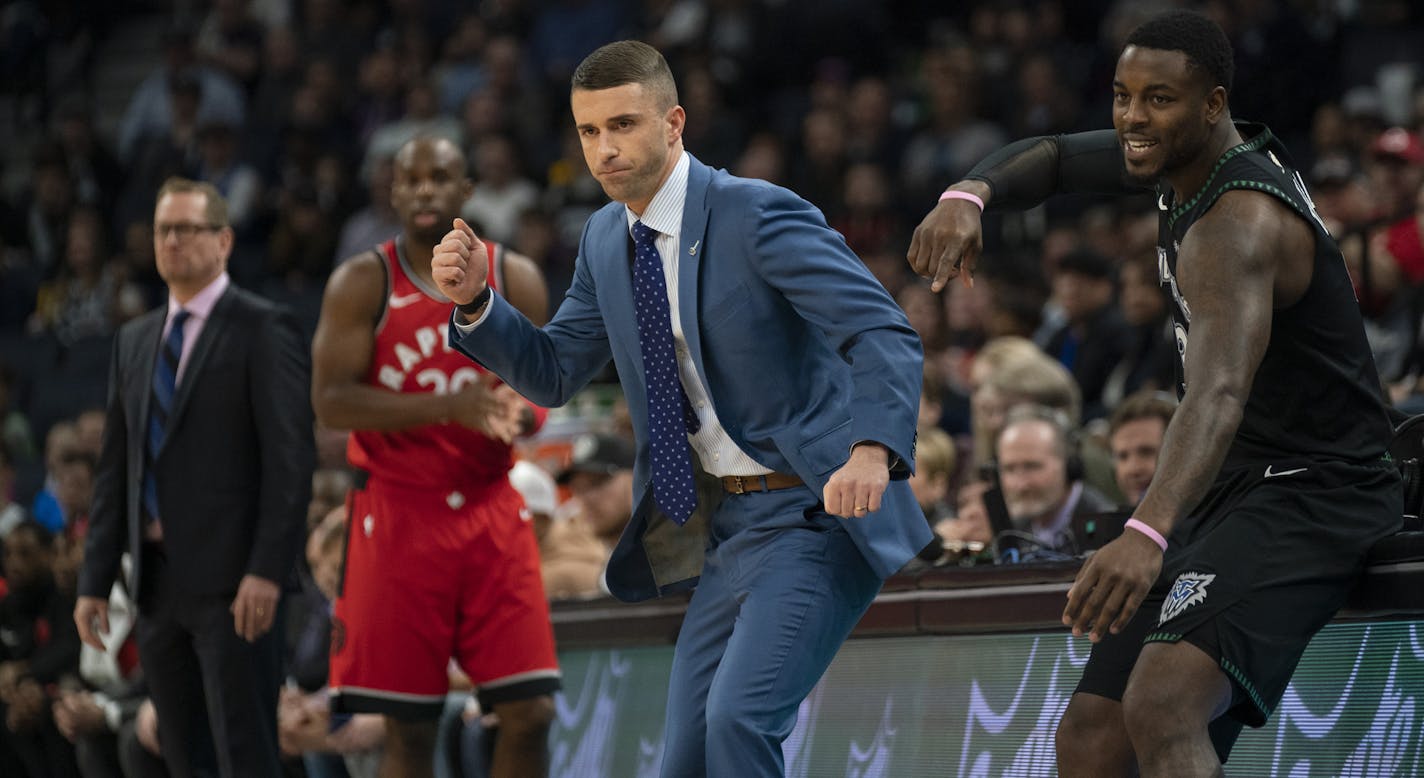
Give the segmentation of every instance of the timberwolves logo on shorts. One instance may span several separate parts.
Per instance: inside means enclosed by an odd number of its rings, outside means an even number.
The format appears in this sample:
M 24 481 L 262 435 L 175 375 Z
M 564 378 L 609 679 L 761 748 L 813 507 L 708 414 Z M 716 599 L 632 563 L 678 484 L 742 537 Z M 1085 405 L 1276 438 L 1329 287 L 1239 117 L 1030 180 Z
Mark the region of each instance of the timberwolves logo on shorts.
M 1159 624 L 1162 624 L 1182 613 L 1189 606 L 1203 602 L 1207 594 L 1206 589 L 1216 576 L 1216 574 L 1184 573 L 1176 579 L 1161 608 Z

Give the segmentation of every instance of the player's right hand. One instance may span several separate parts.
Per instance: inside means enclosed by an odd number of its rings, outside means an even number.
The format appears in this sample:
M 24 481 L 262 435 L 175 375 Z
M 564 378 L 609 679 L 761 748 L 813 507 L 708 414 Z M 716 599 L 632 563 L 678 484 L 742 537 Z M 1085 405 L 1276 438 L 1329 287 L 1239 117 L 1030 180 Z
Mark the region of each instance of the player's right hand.
M 523 397 L 507 384 L 501 383 L 493 387 L 492 394 L 497 403 L 496 408 L 486 419 L 483 432 L 490 437 L 511 445 L 515 439 L 525 428 L 525 414 L 529 409 Z
M 518 430 L 518 413 L 525 406 L 521 397 L 511 388 L 499 382 L 497 377 L 489 373 L 482 373 L 479 380 L 469 382 L 450 395 L 450 420 L 456 423 L 507 443 L 511 442 Z
M 485 247 L 469 225 L 462 218 L 455 218 L 452 228 L 435 248 L 432 259 L 432 274 L 439 290 L 448 298 L 457 304 L 468 304 L 484 291 L 487 282 L 488 266 Z
M 1149 592 L 1162 568 L 1163 552 L 1155 543 L 1140 532 L 1125 530 L 1121 535 L 1090 556 L 1081 568 L 1067 595 L 1068 601 L 1062 616 L 1063 624 L 1072 628 L 1074 636 L 1088 635 L 1094 644 L 1109 634 L 1117 634 L 1124 629 Z
M 76 602 L 74 618 L 79 636 L 82 642 L 102 652 L 106 650 L 100 635 L 107 635 L 109 631 L 108 610 L 108 599 L 91 596 L 79 596 Z
M 973 285 L 972 275 L 982 248 L 982 214 L 974 203 L 961 199 L 947 199 L 940 201 L 915 229 L 907 256 L 908 261 L 914 272 L 932 282 L 932 290 L 939 293 L 954 277 L 961 277 L 966 288 Z

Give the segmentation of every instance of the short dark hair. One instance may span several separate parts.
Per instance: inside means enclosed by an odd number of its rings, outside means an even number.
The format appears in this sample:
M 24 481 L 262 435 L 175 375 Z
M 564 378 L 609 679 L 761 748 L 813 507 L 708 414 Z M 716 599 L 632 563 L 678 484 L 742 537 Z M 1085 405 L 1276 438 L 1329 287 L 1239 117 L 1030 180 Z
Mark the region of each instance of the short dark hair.
M 1225 33 L 1217 23 L 1203 15 L 1188 11 L 1173 11 L 1158 16 L 1137 27 L 1127 38 L 1127 45 L 1170 51 L 1179 51 L 1185 54 L 1191 67 L 1204 73 L 1211 81 L 1210 88 L 1220 85 L 1230 94 L 1234 76 L 1233 48 Z
M 1080 247 L 1065 254 L 1059 260 L 1058 267 L 1059 273 L 1070 273 L 1094 279 L 1116 281 L 1116 269 L 1112 259 L 1101 253 L 1086 247 Z
M 1153 390 L 1142 390 L 1126 397 L 1113 411 L 1109 420 L 1109 438 L 1122 427 L 1133 421 L 1156 418 L 1161 420 L 1165 428 L 1170 422 L 1177 406 L 1176 399 L 1166 392 Z
M 572 90 L 602 90 L 629 84 L 642 84 L 658 100 L 660 109 L 669 109 L 678 104 L 677 88 L 670 69 L 665 59 L 658 50 L 642 42 L 634 40 L 624 40 L 604 45 L 587 56 L 578 66 L 571 79 Z

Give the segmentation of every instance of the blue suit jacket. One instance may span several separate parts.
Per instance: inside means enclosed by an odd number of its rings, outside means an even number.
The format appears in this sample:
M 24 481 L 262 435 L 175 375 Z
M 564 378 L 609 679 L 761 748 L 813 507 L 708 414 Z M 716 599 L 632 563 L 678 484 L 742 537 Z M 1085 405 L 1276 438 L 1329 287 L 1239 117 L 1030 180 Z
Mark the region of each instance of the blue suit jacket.
M 814 206 L 782 188 L 715 170 L 692 158 L 678 256 L 680 319 L 688 347 L 722 425 L 740 448 L 769 469 L 800 475 L 819 495 L 827 479 L 847 461 L 852 443 L 864 440 L 884 443 L 899 460 L 878 513 L 843 523 L 874 570 L 888 578 L 931 540 L 931 533 L 905 479 L 912 467 L 923 358 L 919 339 L 901 310 Z M 694 585 L 701 569 L 706 540 L 697 519 L 679 528 L 663 515 L 652 498 L 647 440 L 647 404 L 631 286 L 631 242 L 623 205 L 614 202 L 593 215 L 584 229 L 571 287 L 552 321 L 539 330 L 496 294 L 484 322 L 467 335 L 451 326 L 450 342 L 537 404 L 563 405 L 612 358 L 616 364 L 639 443 L 634 478 L 634 513 L 610 559 L 605 580 L 618 599 L 639 601 Z

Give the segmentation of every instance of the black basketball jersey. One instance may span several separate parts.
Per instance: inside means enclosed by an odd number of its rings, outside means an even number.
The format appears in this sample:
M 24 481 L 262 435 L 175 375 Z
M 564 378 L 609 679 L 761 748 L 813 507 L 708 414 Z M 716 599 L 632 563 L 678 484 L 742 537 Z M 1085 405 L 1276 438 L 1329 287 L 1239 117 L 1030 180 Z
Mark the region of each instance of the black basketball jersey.
M 1184 300 L 1176 283 L 1177 251 L 1188 230 L 1227 190 L 1251 189 L 1274 196 L 1298 214 L 1316 234 L 1312 281 L 1303 297 L 1291 307 L 1274 311 L 1269 344 L 1254 379 L 1239 428 L 1228 452 L 1224 467 L 1301 458 L 1354 461 L 1375 460 L 1384 453 L 1391 431 L 1381 387 L 1350 278 L 1337 245 L 1320 220 L 1299 173 L 1294 170 L 1284 147 L 1263 124 L 1236 124 L 1244 142 L 1224 153 L 1199 191 L 1184 203 L 1175 203 L 1171 187 L 1163 180 L 1159 185 L 1159 272 L 1162 285 L 1171 298 L 1174 328 L 1179 357 L 1184 356 L 1190 338 L 1191 302 Z M 1183 367 L 1178 359 L 1179 395 L 1192 391 L 1181 379 Z

